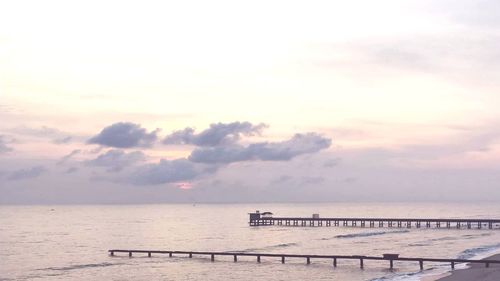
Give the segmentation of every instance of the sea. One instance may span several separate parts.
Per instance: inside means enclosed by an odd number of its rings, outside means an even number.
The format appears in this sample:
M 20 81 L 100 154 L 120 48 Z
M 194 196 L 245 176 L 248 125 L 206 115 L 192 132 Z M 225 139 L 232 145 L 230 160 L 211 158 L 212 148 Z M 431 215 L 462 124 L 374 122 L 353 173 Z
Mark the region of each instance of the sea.
M 387 261 L 375 261 L 365 260 L 364 269 L 359 269 L 359 261 L 339 260 L 338 267 L 334 268 L 331 261 L 312 259 L 308 266 L 304 259 L 287 259 L 286 264 L 281 264 L 280 258 L 262 258 L 261 263 L 257 263 L 254 257 L 240 257 L 237 263 L 233 263 L 232 256 L 218 257 L 212 263 L 208 257 L 197 257 L 154 255 L 150 258 L 139 253 L 130 259 L 127 254 L 118 254 L 113 257 L 108 254 L 108 249 L 128 249 L 202 251 L 232 251 L 270 253 L 380 256 L 385 253 L 397 253 L 405 257 L 461 258 L 479 259 L 500 252 L 500 230 L 480 229 L 444 229 L 333 227 L 303 227 L 271 226 L 249 227 L 247 214 L 256 210 L 273 212 L 275 216 L 310 217 L 314 212 L 324 217 L 496 218 L 500 218 L 500 204 L 490 203 L 307 203 L 281 204 L 169 204 L 147 205 L 60 205 L 0 206 L 0 280 L 215 280 L 340 280 L 344 281 L 361 280 L 418 280 L 450 271 L 450 264 L 424 264 L 425 268 L 422 272 L 416 262 L 395 262 L 395 270 L 389 270 Z

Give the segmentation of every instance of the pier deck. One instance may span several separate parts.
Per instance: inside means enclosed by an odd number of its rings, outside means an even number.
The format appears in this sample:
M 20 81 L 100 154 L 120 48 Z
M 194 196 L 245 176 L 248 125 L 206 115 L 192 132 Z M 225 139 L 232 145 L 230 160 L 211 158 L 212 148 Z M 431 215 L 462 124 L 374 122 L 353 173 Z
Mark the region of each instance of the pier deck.
M 276 217 L 254 218 L 251 215 L 249 222 L 249 226 L 271 226 L 276 225 L 281 226 L 304 227 L 308 226 L 313 227 L 319 227 L 324 226 L 329 227 L 333 226 L 337 227 L 341 226 L 348 227 L 367 227 L 372 228 L 376 227 L 413 228 L 428 228 L 483 229 L 500 229 L 500 219 L 443 219 L 421 218 L 323 218 L 289 217 Z
M 244 256 L 247 257 L 255 257 L 257 262 L 261 262 L 262 257 L 275 258 L 279 258 L 281 263 L 285 263 L 287 259 L 293 258 L 296 259 L 304 259 L 308 265 L 314 260 L 331 260 L 333 267 L 337 267 L 339 260 L 358 260 L 359 262 L 360 268 L 364 268 L 365 261 L 369 260 L 374 261 L 388 261 L 390 270 L 394 268 L 394 262 L 399 261 L 418 262 L 421 271 L 424 269 L 424 263 L 449 263 L 452 269 L 454 269 L 456 264 L 463 263 L 471 263 L 482 264 L 486 267 L 488 267 L 492 264 L 500 264 L 500 260 L 480 260 L 458 259 L 424 258 L 414 258 L 398 257 L 398 255 L 391 254 L 387 254 L 383 256 L 363 256 L 355 255 L 351 256 L 345 255 L 319 255 L 297 254 L 269 253 L 226 252 L 198 251 L 168 251 L 146 250 L 127 250 L 113 249 L 108 251 L 111 256 L 115 256 L 116 253 L 124 253 L 128 255 L 128 257 L 133 257 L 133 254 L 144 254 L 151 258 L 153 254 L 158 255 L 169 255 L 169 257 L 178 256 L 192 258 L 195 256 L 205 256 L 210 257 L 211 261 L 215 261 L 216 256 L 232 256 L 234 262 L 238 262 L 238 257 Z

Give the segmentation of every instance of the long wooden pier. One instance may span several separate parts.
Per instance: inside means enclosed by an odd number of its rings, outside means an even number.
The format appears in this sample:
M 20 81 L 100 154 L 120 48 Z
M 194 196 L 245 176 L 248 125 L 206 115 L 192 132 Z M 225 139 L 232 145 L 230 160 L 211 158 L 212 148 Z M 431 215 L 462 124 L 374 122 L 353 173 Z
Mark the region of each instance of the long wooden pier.
M 291 258 L 296 259 L 304 259 L 307 264 L 311 264 L 312 260 L 331 260 L 333 267 L 337 267 L 339 260 L 358 260 L 359 262 L 360 268 L 364 268 L 365 262 L 367 260 L 380 261 L 388 261 L 390 270 L 394 268 L 394 262 L 399 261 L 414 262 L 418 262 L 420 270 L 424 270 L 424 263 L 449 263 L 452 269 L 454 269 L 456 264 L 465 263 L 471 263 L 482 264 L 486 267 L 488 267 L 492 264 L 500 264 L 500 260 L 481 260 L 459 259 L 425 258 L 410 258 L 400 257 L 396 254 L 384 254 L 383 256 L 335 255 L 311 255 L 303 254 L 261 253 L 233 252 L 190 251 L 168 251 L 146 250 L 128 250 L 112 249 L 108 251 L 110 256 L 114 256 L 118 253 L 124 253 L 128 255 L 128 257 L 133 257 L 133 254 L 142 254 L 152 258 L 152 254 L 159 255 L 168 255 L 169 257 L 178 256 L 192 258 L 195 256 L 210 257 L 211 261 L 213 262 L 217 256 L 232 256 L 234 262 L 238 262 L 238 257 L 255 257 L 257 262 L 260 263 L 263 257 L 272 258 L 278 258 L 284 264 L 286 260 Z
M 337 227 L 341 226 L 348 227 L 367 227 L 371 228 L 378 227 L 401 228 L 428 228 L 483 229 L 500 229 L 500 219 L 444 219 L 422 218 L 328 218 L 284 217 L 266 217 L 256 216 L 255 213 L 250 214 L 249 226 L 271 226 L 276 225 L 281 226 L 304 227 L 308 226 L 313 227 L 319 227 L 323 226 L 330 227 Z

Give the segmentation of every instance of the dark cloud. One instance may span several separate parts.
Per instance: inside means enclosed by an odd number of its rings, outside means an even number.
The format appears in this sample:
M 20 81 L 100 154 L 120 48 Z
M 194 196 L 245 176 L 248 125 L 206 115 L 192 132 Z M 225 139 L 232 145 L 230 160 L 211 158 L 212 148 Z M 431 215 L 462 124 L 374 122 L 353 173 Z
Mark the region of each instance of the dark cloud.
M 193 162 L 204 163 L 227 163 L 244 161 L 251 160 L 255 158 L 252 152 L 249 147 L 245 147 L 240 145 L 234 145 L 230 146 L 223 146 L 203 148 L 198 148 L 192 151 L 188 159 Z
M 37 166 L 27 169 L 23 169 L 12 172 L 7 178 L 9 180 L 16 181 L 14 180 L 19 180 L 35 178 L 39 176 L 47 171 L 43 166 Z
M 90 166 L 107 167 L 109 171 L 117 172 L 128 166 L 132 165 L 138 162 L 144 161 L 146 158 L 143 152 L 137 151 L 126 153 L 125 151 L 116 149 L 112 149 L 96 157 L 95 159 L 87 161 L 86 164 Z
M 211 124 L 209 128 L 196 135 L 194 128 L 186 128 L 183 130 L 176 131 L 166 137 L 163 141 L 164 144 L 192 144 L 198 146 L 207 146 L 211 147 L 215 146 L 232 144 L 239 140 L 241 136 L 252 136 L 260 133 L 267 125 L 263 124 L 254 125 L 249 122 L 234 122 L 230 123 L 217 123 Z
M 105 146 L 120 148 L 143 147 L 149 147 L 156 141 L 158 129 L 149 133 L 143 128 L 138 124 L 131 123 L 125 122 L 119 122 L 106 127 L 97 135 L 88 140 L 88 144 L 97 144 Z
M 175 183 L 175 182 L 191 180 L 195 178 L 202 173 L 195 166 L 195 164 L 185 159 L 167 160 L 163 159 L 157 164 L 148 164 L 140 167 L 130 176 L 128 180 L 135 185 L 156 185 L 168 183 Z
M 55 164 L 60 165 L 61 165 L 65 163 L 76 155 L 82 152 L 81 151 L 80 149 L 75 149 L 77 150 L 74 150 L 68 154 L 64 156 Z
M 13 149 L 7 145 L 7 139 L 6 141 L 5 136 L 0 135 L 0 153 L 4 153 L 13 151 Z
M 287 141 L 277 142 L 264 142 L 252 144 L 246 146 L 236 145 L 201 148 L 194 149 L 189 157 L 190 161 L 202 163 L 227 163 L 252 160 L 275 161 L 287 161 L 299 155 L 318 152 L 331 146 L 331 139 L 323 137 L 315 133 L 307 133 L 305 134 L 297 134 Z

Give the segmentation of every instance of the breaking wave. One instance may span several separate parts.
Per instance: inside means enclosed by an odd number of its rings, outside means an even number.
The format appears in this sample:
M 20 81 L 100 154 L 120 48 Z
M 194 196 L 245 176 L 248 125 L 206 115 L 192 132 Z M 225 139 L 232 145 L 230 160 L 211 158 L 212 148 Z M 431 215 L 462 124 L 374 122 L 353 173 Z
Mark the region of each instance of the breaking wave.
M 73 270 L 90 268 L 105 267 L 116 265 L 118 264 L 116 264 L 104 262 L 105 263 L 91 264 L 85 264 L 75 265 L 64 267 L 50 267 L 42 269 L 39 270 L 47 270 L 62 271 L 66 271 Z
M 407 230 L 399 230 L 397 231 L 387 231 L 369 232 L 365 232 L 349 234 L 341 235 L 337 235 L 332 238 L 342 239 L 351 238 L 365 237 L 374 236 L 378 236 L 388 234 L 390 234 L 407 233 L 411 231 Z M 329 240 L 327 239 L 321 239 L 324 240 Z
M 272 245 L 260 248 L 250 248 L 240 251 L 243 252 L 249 252 L 262 251 L 275 249 L 280 248 L 285 248 L 299 245 L 299 243 L 282 243 L 280 244 Z
M 417 281 L 422 280 L 422 277 L 431 275 L 436 276 L 445 272 L 449 272 L 448 265 L 444 267 L 440 266 L 434 267 L 430 267 L 425 270 L 421 272 L 407 273 L 373 279 L 369 281 Z M 496 243 L 498 244 L 493 244 L 464 250 L 456 257 L 459 259 L 481 259 L 487 257 L 496 253 L 500 250 L 500 243 Z M 478 235 L 463 235 L 466 236 L 490 236 L 487 234 L 480 234 Z M 465 264 L 462 265 L 465 266 Z
M 479 247 L 468 249 L 465 250 L 460 253 L 458 257 L 460 259 L 483 258 L 490 255 L 499 250 L 500 250 L 500 243 L 496 243 L 498 244 L 487 245 Z

